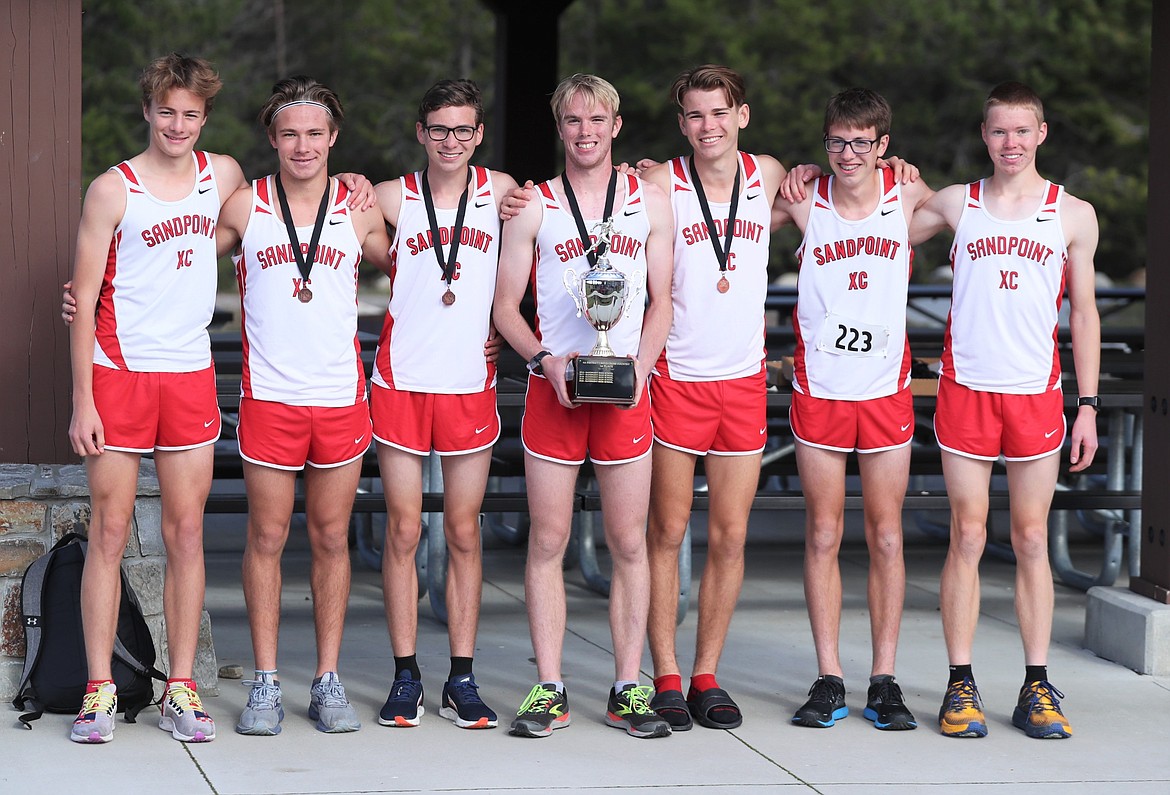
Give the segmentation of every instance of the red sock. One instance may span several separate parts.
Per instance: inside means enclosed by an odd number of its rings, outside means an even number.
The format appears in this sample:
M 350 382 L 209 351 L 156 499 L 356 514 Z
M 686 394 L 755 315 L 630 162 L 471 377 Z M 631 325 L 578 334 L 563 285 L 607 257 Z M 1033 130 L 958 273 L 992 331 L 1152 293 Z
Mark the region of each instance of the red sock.
M 694 674 L 691 679 L 691 688 L 693 691 L 702 692 L 710 689 L 719 687 L 714 674 Z
M 112 684 L 112 680 L 108 679 L 104 680 L 87 680 L 86 693 L 96 692 L 101 689 L 101 687 L 108 683 Z
M 655 692 L 660 693 L 672 690 L 681 692 L 682 686 L 681 674 L 668 674 L 654 679 Z
M 185 678 L 168 678 L 166 685 L 166 690 L 169 690 L 172 684 L 184 684 L 192 690 L 196 690 L 196 684 L 193 679 Z

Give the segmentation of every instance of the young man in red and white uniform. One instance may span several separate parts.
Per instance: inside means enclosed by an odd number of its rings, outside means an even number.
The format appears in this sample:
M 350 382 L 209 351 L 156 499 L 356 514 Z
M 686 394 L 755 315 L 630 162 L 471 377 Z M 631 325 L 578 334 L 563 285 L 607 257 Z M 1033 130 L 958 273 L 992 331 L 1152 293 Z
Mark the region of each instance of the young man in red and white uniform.
M 993 176 L 967 185 L 953 185 L 937 193 L 914 218 L 910 237 L 917 242 L 945 227 L 955 231 L 951 257 L 954 279 L 952 305 L 946 334 L 935 424 L 952 511 L 950 547 L 942 575 L 940 597 L 951 674 L 939 717 L 942 734 L 961 737 L 985 737 L 988 728 L 971 665 L 980 600 L 978 566 L 986 542 L 987 496 L 993 463 L 1001 456 L 1005 458 L 1011 507 L 1011 540 L 1017 563 L 1015 607 L 1024 648 L 1025 678 L 1011 721 L 1032 738 L 1067 738 L 1073 732 L 1059 705 L 1063 695 L 1048 681 L 1047 666 L 1055 594 L 1048 556 L 1048 514 L 1059 471 L 1066 428 L 1057 337 L 1062 293 L 1067 291 L 1075 373 L 1080 396 L 1071 435 L 1070 472 L 1082 471 L 1092 463 L 1097 447 L 1096 421 L 1100 352 L 1100 318 L 1095 304 L 1093 259 L 1099 236 L 1094 208 L 1039 175 L 1034 157 L 1048 135 L 1041 99 L 1028 87 L 1012 81 L 994 88 L 985 103 L 981 132 L 994 168 Z
M 496 365 L 485 346 L 497 344 L 491 320 L 500 238 L 499 201 L 516 183 L 509 175 L 469 164 L 483 136 L 483 105 L 478 87 L 470 80 L 442 80 L 428 90 L 421 101 L 415 135 L 429 157 L 425 169 L 379 184 L 376 189 L 385 221 L 396 230 L 391 246 L 391 296 L 376 356 L 371 393 L 371 409 L 388 516 L 382 569 L 385 604 L 395 664 L 394 683 L 378 718 L 382 725 L 416 727 L 423 713 L 423 689 L 416 655 L 418 588 L 415 558 L 421 534 L 423 464 L 432 449 L 441 457 L 444 488 L 443 528 L 450 556 L 446 587 L 451 665 L 438 713 L 463 728 L 496 727 L 497 715 L 480 699 L 472 668 L 482 588 L 482 560 L 478 519 L 491 463 L 491 450 L 501 431 L 496 405 Z
M 234 257 L 243 310 L 244 363 L 238 436 L 249 502 L 248 535 L 243 564 L 243 583 L 257 667 L 248 704 L 235 729 L 241 734 L 272 735 L 279 733 L 283 710 L 276 664 L 281 592 L 280 562 L 292 512 L 297 471 L 304 470 L 305 510 L 312 556 L 311 584 L 317 645 L 317 669 L 310 691 L 309 715 L 321 732 L 354 732 L 361 726 L 336 673 L 349 591 L 348 523 L 364 454 L 372 437 L 357 331 L 357 271 L 364 258 L 388 270 L 388 239 L 379 210 L 351 211 L 346 205 L 348 189 L 327 173 L 328 156 L 343 117 L 340 101 L 331 90 L 308 77 L 293 77 L 278 82 L 260 115 L 279 159 L 280 171 L 237 192 L 224 207 L 220 231 L 241 245 Z
M 525 587 L 538 680 L 512 722 L 513 734 L 541 737 L 570 724 L 570 713 L 561 674 L 566 612 L 562 559 L 570 534 L 573 497 L 580 466 L 589 456 L 601 489 L 606 540 L 613 559 L 610 616 L 616 677 L 607 706 L 606 722 L 640 738 L 668 736 L 671 727 L 649 708 L 650 689 L 637 683 L 645 635 L 649 582 L 644 532 L 649 498 L 651 429 L 646 383 L 671 325 L 671 208 L 661 190 L 632 175 L 618 175 L 613 168 L 611 146 L 620 129 L 619 96 L 611 84 L 595 76 L 577 74 L 561 82 L 552 98 L 552 109 L 567 156 L 564 174 L 537 187 L 535 198 L 505 225 L 493 318 L 502 336 L 529 362 L 530 375 L 522 432 L 531 523 Z M 580 226 L 588 233 L 610 219 L 614 230 L 608 254 L 611 265 L 626 275 L 631 290 L 645 281 L 647 302 L 640 294 L 626 303 L 625 315 L 608 333 L 615 355 L 634 358 L 636 379 L 635 404 L 625 409 L 611 404 L 573 404 L 564 375 L 571 358 L 592 350 L 598 334 L 578 313 L 563 281 L 567 270 L 580 274 L 592 267 Z M 531 283 L 537 312 L 535 332 L 520 313 L 520 302 Z
M 91 492 L 92 518 L 82 588 L 82 610 L 90 684 L 70 738 L 76 742 L 103 743 L 112 739 L 117 702 L 110 660 L 116 632 L 120 566 L 132 522 L 140 457 L 154 453 L 163 507 L 162 533 L 167 555 L 164 595 L 169 675 L 159 726 L 181 741 L 207 741 L 215 738 L 215 725 L 204 709 L 192 679 L 205 583 L 202 537 L 203 508 L 212 480 L 213 444 L 221 431 L 207 327 L 212 317 L 216 287 L 216 233 L 221 204 L 245 181 L 233 158 L 194 150 L 221 83 L 209 62 L 170 54 L 148 65 L 140 80 L 149 140 L 146 150 L 97 177 L 87 191 L 79 230 L 71 299 L 81 311 L 70 318 L 74 414 L 68 431 L 74 452 L 84 457 Z
M 868 594 L 873 650 L 865 717 L 881 730 L 908 730 L 918 725 L 894 680 L 896 651 L 905 591 L 901 514 L 908 478 L 914 415 L 909 387 L 911 360 L 906 331 L 907 288 L 913 264 L 907 229 L 915 212 L 933 193 L 921 180 L 900 184 L 894 170 L 877 167 L 888 146 L 892 115 L 887 100 L 869 89 L 852 88 L 835 95 L 827 105 L 823 133 L 832 173 L 806 186 L 799 201 L 778 200 L 774 221 L 792 221 L 805 234 L 799 249 L 798 301 L 793 317 L 796 341 L 791 422 L 802 489 L 807 503 L 804 587 L 820 675 L 792 719 L 796 724 L 823 728 L 848 715 L 839 646 L 842 588 L 838 556 L 843 535 L 846 462 L 849 452 L 857 451 L 864 501 L 864 528 L 870 555 Z
M 742 583 L 747 524 L 766 440 L 766 385 L 764 347 L 770 214 L 786 169 L 773 157 L 739 152 L 738 135 L 751 118 L 742 77 L 726 66 L 704 65 L 678 75 L 670 93 L 679 106 L 678 123 L 693 152 L 648 169 L 645 179 L 669 194 L 674 218 L 673 323 L 652 378 L 654 445 L 648 544 L 651 572 L 649 635 L 657 691 L 652 706 L 677 730 L 690 730 L 693 718 L 708 728 L 731 729 L 743 722 L 739 706 L 717 682 L 716 672 Z M 702 456 L 711 498 L 708 523 L 708 555 L 700 586 L 696 648 L 689 689 L 684 699 L 676 646 L 676 620 L 679 592 L 678 554 L 690 519 L 696 461 Z

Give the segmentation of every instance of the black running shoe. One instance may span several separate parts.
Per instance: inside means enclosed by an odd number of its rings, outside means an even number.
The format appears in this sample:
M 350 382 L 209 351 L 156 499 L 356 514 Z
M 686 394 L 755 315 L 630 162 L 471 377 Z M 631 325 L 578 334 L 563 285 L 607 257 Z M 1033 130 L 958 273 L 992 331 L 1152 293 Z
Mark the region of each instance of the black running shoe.
M 832 675 L 820 676 L 810 688 L 808 701 L 797 710 L 791 721 L 796 724 L 816 728 L 827 728 L 833 726 L 837 720 L 847 717 L 848 709 L 845 703 L 845 688 L 842 678 Z
M 671 734 L 671 725 L 651 709 L 649 704 L 652 688 L 644 686 L 628 685 L 618 692 L 611 688 L 608 700 L 605 722 L 610 726 L 623 729 L 631 736 L 639 738 L 649 738 L 666 737 Z
M 905 705 L 901 689 L 892 676 L 883 676 L 869 687 L 867 697 L 867 704 L 863 712 L 863 716 L 874 723 L 875 728 L 888 731 L 911 730 L 917 728 L 917 723 L 913 715 Z
M 567 691 L 559 691 L 539 683 L 534 686 L 517 712 L 517 716 L 511 723 L 510 731 L 513 735 L 527 737 L 545 737 L 550 735 L 553 730 L 567 727 L 572 723 L 567 700 Z

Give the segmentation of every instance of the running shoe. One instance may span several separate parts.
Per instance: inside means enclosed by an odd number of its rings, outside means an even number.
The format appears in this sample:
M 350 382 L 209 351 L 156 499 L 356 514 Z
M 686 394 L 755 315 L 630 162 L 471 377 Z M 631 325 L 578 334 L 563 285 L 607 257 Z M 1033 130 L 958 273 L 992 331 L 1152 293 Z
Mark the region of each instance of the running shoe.
M 410 673 L 404 671 L 393 683 L 388 697 L 379 714 L 379 723 L 386 726 L 409 727 L 417 727 L 425 710 L 423 706 L 423 687 L 420 681 L 414 680 Z
M 835 722 L 848 716 L 848 708 L 845 702 L 846 691 L 842 678 L 832 675 L 825 675 L 817 678 L 811 686 L 808 694 L 810 698 L 796 712 L 790 721 L 796 724 L 816 728 L 827 728 L 833 726 Z
M 317 730 L 326 733 L 342 733 L 359 731 L 361 725 L 356 712 L 348 700 L 344 688 L 335 672 L 327 672 L 320 677 L 314 679 L 311 687 L 308 717 L 316 722 Z
M 1013 725 L 1021 729 L 1030 737 L 1040 739 L 1060 739 L 1072 737 L 1072 731 L 1068 721 L 1061 711 L 1059 700 L 1065 696 L 1047 681 L 1037 681 L 1026 684 L 1021 690 L 1019 700 L 1012 717 Z
M 617 692 L 612 687 L 609 695 L 605 720 L 609 726 L 623 729 L 631 736 L 639 738 L 650 738 L 667 737 L 672 733 L 670 724 L 651 709 L 649 702 L 653 691 L 652 687 L 632 685 L 627 685 Z
M 478 687 L 473 674 L 466 674 L 444 683 L 439 716 L 452 721 L 460 728 L 474 729 L 493 728 L 498 725 L 497 715 L 483 702 L 478 693 Z
M 532 737 L 545 737 L 550 735 L 553 730 L 568 727 L 572 722 L 567 700 L 567 691 L 559 691 L 538 682 L 532 689 L 518 710 L 516 718 L 511 722 L 510 733 L 517 736 Z
M 73 742 L 86 743 L 107 743 L 113 739 L 115 716 L 117 709 L 117 701 L 116 686 L 110 681 L 102 684 L 94 690 L 85 693 L 81 709 L 72 726 L 70 738 Z
M 918 726 L 915 718 L 904 703 L 902 691 L 892 676 L 881 676 L 878 681 L 870 685 L 867 696 L 867 703 L 862 716 L 873 722 L 876 729 L 893 731 L 914 729 Z
M 280 681 L 273 679 L 265 678 L 258 680 L 245 680 L 243 684 L 252 686 L 246 706 L 236 726 L 236 732 L 244 735 L 273 736 L 280 734 L 284 712 L 282 704 Z
M 966 677 L 961 681 L 948 684 L 943 703 L 939 713 L 940 732 L 945 736 L 978 738 L 987 736 L 988 730 L 981 699 L 973 677 Z
M 161 716 L 159 722 L 159 728 L 172 734 L 173 738 L 182 742 L 207 742 L 215 739 L 215 723 L 205 711 L 193 681 L 170 681 L 161 706 Z

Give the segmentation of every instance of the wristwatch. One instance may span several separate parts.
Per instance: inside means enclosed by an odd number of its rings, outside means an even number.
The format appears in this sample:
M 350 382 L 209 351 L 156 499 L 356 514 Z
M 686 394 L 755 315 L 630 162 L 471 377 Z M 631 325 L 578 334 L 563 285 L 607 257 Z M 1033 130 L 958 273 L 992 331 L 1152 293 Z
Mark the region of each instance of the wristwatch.
M 526 365 L 529 372 L 535 374 L 541 373 L 542 368 L 542 360 L 546 357 L 552 355 L 550 351 L 546 350 L 541 350 L 532 357 Z
M 1083 406 L 1089 406 L 1093 407 L 1095 411 L 1099 412 L 1101 407 L 1100 396 L 1093 395 L 1095 396 L 1080 396 L 1077 403 L 1078 407 Z

